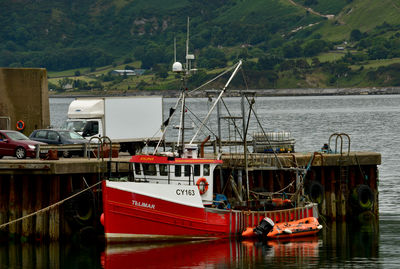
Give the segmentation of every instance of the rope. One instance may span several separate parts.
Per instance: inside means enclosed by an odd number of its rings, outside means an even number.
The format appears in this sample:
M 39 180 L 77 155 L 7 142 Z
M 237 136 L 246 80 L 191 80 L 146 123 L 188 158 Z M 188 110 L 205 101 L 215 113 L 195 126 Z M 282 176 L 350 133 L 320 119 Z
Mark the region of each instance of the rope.
M 102 182 L 100 181 L 89 187 L 85 189 L 60 201 L 55 203 L 55 204 L 49 206 L 41 209 L 35 212 L 29 214 L 22 217 L 0 225 L 0 229 L 2 229 L 10 225 L 28 218 L 38 214 L 49 210 L 63 203 L 68 200 L 69 200 L 94 187 L 100 184 Z
M 364 180 L 365 182 L 366 178 L 365 174 L 359 162 L 358 158 L 356 154 L 354 154 L 358 167 L 361 173 Z
M 280 194 L 285 190 L 290 187 L 293 186 L 293 185 L 295 181 L 292 181 L 292 182 L 282 189 L 276 192 L 259 192 L 251 191 L 249 192 L 257 194 L 260 195 L 269 195 Z

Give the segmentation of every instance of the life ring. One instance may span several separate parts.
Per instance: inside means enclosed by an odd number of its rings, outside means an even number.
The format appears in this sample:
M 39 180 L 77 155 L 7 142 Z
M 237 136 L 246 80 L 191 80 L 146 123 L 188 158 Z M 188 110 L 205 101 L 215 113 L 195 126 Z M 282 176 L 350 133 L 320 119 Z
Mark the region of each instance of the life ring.
M 308 188 L 308 193 L 310 200 L 319 204 L 323 204 L 322 203 L 324 199 L 324 189 L 322 185 L 318 182 L 316 181 L 310 181 Z
M 374 201 L 374 196 L 373 192 L 368 185 L 362 184 L 353 189 L 352 196 L 353 200 L 356 204 L 361 210 L 369 210 L 373 207 Z
M 25 125 L 24 121 L 20 120 L 18 122 L 17 120 L 16 127 L 18 131 L 20 131 L 24 130 L 25 126 Z
M 209 185 L 206 179 L 206 178 L 202 177 L 204 178 L 199 178 L 196 183 L 197 186 L 199 190 L 200 194 L 201 195 L 202 195 L 207 192 L 208 188 L 208 184 Z

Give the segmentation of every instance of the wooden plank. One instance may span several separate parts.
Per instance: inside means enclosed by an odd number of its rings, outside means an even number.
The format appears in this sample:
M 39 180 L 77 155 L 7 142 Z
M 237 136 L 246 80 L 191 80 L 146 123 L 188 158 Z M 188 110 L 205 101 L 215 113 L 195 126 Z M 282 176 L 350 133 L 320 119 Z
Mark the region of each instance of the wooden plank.
M 8 222 L 9 199 L 9 176 L 5 175 L 1 176 L 0 177 L 0 224 L 4 224 Z M 6 232 L 7 234 L 8 232 L 8 227 L 3 228 L 5 229 L 0 230 L 0 240 Z
M 21 196 L 20 191 L 21 187 L 20 180 L 15 176 L 10 174 L 9 202 L 9 221 L 15 220 L 21 217 Z M 10 236 L 14 237 L 21 234 L 21 222 L 17 222 L 9 225 L 9 230 Z
M 37 213 L 35 220 L 35 238 L 37 241 L 41 241 L 47 238 L 48 237 L 47 230 L 48 232 L 47 226 L 48 228 L 48 213 L 46 212 L 42 212 L 38 214 Z M 45 187 L 43 184 L 43 178 L 40 176 L 35 176 L 35 183 L 36 187 L 35 198 L 35 207 L 34 205 L 35 212 L 40 210 L 44 208 L 45 202 L 46 197 L 44 189 Z
M 51 241 L 55 241 L 59 239 L 60 237 L 60 213 L 59 206 L 55 206 L 49 210 L 49 237 Z M 58 176 L 53 176 L 50 180 L 50 191 L 49 204 L 52 205 L 60 201 L 60 177 Z
M 22 215 L 23 217 L 34 212 L 33 200 L 34 192 L 35 194 L 34 182 L 29 179 L 29 176 L 26 175 L 22 177 Z M 28 240 L 34 233 L 34 226 L 33 222 L 34 218 L 33 217 L 29 217 L 22 220 L 22 229 L 21 240 L 24 242 Z

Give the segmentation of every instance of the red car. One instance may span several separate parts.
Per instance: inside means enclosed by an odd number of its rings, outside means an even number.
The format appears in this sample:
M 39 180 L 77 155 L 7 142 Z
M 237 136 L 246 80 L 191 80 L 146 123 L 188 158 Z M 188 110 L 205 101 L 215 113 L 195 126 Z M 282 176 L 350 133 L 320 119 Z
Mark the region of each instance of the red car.
M 46 144 L 44 143 L 31 140 L 26 136 L 18 131 L 8 130 L 0 130 L 0 160 L 4 156 L 14 156 L 19 159 L 23 159 L 27 157 L 32 157 L 32 158 L 36 157 L 36 145 L 41 144 Z

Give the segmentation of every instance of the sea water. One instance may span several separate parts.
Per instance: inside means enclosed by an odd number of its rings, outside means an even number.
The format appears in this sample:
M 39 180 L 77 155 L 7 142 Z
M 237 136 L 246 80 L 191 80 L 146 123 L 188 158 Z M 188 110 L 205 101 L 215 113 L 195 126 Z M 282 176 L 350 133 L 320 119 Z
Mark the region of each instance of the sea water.
M 399 183 L 400 169 L 400 95 L 318 96 L 296 97 L 257 97 L 254 109 L 263 128 L 252 125 L 248 133 L 263 131 L 291 132 L 292 137 L 296 139 L 296 152 L 312 152 L 320 150 L 332 133 L 347 133 L 351 139 L 351 151 L 370 151 L 382 153 L 382 163 L 379 167 L 379 221 L 371 220 L 356 224 L 336 223 L 323 223 L 324 229 L 317 237 L 286 242 L 282 241 L 262 242 L 232 240 L 154 244 L 147 243 L 128 245 L 85 244 L 86 242 L 39 244 L 13 243 L 0 245 L 0 268 L 147 268 L 341 268 L 345 267 L 358 268 L 396 268 L 400 267 L 400 189 Z M 67 110 L 72 98 L 50 98 L 50 109 L 51 125 L 60 126 L 67 117 Z M 187 99 L 189 109 L 185 118 L 204 118 L 211 103 L 204 99 Z M 224 103 L 230 108 L 232 116 L 241 116 L 240 98 L 225 98 Z M 232 123 L 221 121 L 223 137 L 232 139 L 238 136 Z M 197 141 L 212 132 L 216 135 L 217 118 L 213 115 L 207 125 L 215 128 L 211 130 L 205 129 L 199 133 Z M 169 108 L 175 105 L 176 99 L 164 99 L 164 118 L 168 116 Z M 194 131 L 188 129 L 185 136 L 189 139 L 194 135 Z M 177 137 L 172 128 L 169 140 Z M 179 126 L 179 116 L 171 122 Z M 244 112 L 247 118 L 249 112 L 246 108 Z M 243 123 L 237 121 L 238 127 Z

